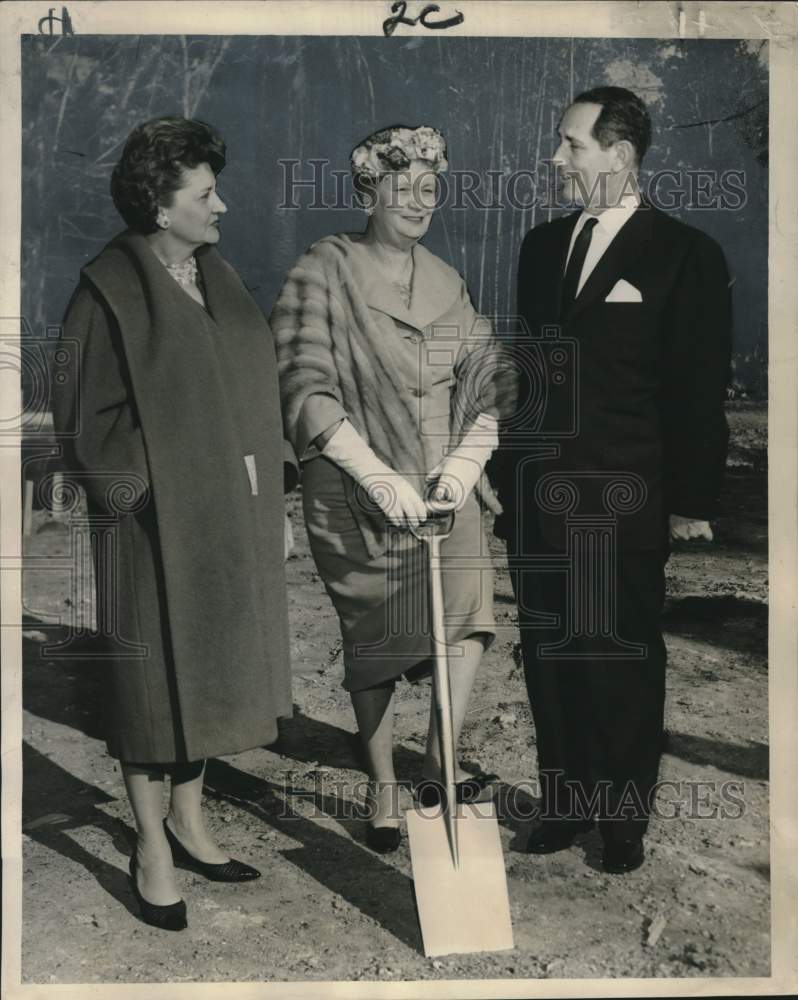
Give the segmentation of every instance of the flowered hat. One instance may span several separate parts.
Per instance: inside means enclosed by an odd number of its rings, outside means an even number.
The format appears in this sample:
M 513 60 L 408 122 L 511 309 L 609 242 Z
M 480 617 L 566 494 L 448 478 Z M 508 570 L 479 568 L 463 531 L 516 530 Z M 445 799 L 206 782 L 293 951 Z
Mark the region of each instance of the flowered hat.
M 351 167 L 356 186 L 369 181 L 375 182 L 388 172 L 407 169 L 413 160 L 420 159 L 428 161 L 436 173 L 447 169 L 446 143 L 442 134 L 433 127 L 425 126 L 414 128 L 397 125 L 377 131 L 356 146 L 350 156 Z

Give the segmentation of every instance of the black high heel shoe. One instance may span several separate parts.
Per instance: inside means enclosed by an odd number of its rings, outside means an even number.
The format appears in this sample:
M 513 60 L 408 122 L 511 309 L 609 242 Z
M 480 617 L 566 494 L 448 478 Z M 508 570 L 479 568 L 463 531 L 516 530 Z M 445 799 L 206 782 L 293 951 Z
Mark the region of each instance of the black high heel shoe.
M 398 827 L 375 827 L 369 822 L 366 827 L 366 845 L 376 852 L 384 854 L 391 853 L 399 848 L 401 840 L 401 834 Z
M 139 905 L 144 922 L 159 929 L 174 931 L 184 930 L 187 926 L 187 913 L 185 900 L 181 899 L 174 904 L 160 905 L 154 904 L 148 901 L 141 895 L 136 882 L 137 861 L 135 853 L 131 858 L 129 866 L 131 887 L 134 895 Z
M 260 877 L 261 873 L 253 867 L 234 859 L 219 864 L 205 863 L 192 856 L 180 842 L 176 836 L 170 829 L 164 819 L 163 824 L 164 830 L 171 849 L 174 862 L 195 871 L 212 881 L 230 883 L 237 883 L 255 880 Z
M 457 804 L 476 803 L 490 801 L 493 797 L 493 791 L 491 787 L 498 779 L 498 775 L 479 772 L 471 777 L 455 783 L 455 796 Z M 431 807 L 438 806 L 443 800 L 445 793 L 445 789 L 442 783 L 433 779 L 424 779 L 414 788 L 414 796 L 417 803 L 423 807 Z
M 375 827 L 369 818 L 366 824 L 366 845 L 377 853 L 386 854 L 396 851 L 401 843 L 401 835 L 399 827 L 387 826 Z M 370 784 L 367 799 L 373 799 L 374 791 Z M 397 796 L 394 805 L 398 807 L 398 798 L 399 786 L 395 785 L 395 789 Z M 370 809 L 368 815 L 372 815 Z

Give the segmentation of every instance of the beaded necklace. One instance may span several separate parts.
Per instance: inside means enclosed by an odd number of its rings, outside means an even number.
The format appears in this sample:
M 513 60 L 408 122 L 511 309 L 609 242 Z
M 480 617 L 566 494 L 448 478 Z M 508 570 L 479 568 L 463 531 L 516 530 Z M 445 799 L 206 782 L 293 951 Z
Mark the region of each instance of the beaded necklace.
M 183 286 L 189 286 L 196 283 L 198 270 L 195 258 L 192 256 L 187 260 L 180 264 L 165 264 L 166 269 L 173 279 Z

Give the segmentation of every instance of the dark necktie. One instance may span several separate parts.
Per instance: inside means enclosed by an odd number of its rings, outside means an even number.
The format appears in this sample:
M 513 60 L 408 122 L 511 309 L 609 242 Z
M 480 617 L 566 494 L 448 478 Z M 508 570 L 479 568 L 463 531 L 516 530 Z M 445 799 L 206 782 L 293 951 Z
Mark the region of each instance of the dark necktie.
M 561 306 L 563 314 L 575 300 L 583 267 L 591 240 L 592 231 L 598 221 L 595 217 L 591 217 L 585 222 L 576 239 L 566 268 L 562 286 Z

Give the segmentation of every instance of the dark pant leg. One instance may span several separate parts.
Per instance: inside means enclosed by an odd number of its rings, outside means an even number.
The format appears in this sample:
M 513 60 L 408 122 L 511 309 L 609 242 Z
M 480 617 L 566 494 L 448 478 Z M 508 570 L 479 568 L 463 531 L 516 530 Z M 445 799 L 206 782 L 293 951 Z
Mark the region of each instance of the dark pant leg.
M 555 643 L 563 634 L 567 579 L 563 573 L 536 570 L 533 557 L 527 560 L 511 560 L 511 572 L 517 603 L 524 676 L 535 728 L 539 779 L 541 790 L 541 820 L 584 819 L 573 791 L 574 787 L 585 788 L 588 800 L 591 794 L 589 772 L 591 744 L 589 690 L 584 677 L 585 663 L 575 660 L 541 655 L 541 646 Z M 554 622 L 547 624 L 541 621 L 543 615 L 554 616 Z
M 577 819 L 598 813 L 604 838 L 625 839 L 644 834 L 648 821 L 649 797 L 656 781 L 662 742 L 665 683 L 665 649 L 661 631 L 665 554 L 657 552 L 618 553 L 616 574 L 609 580 L 616 593 L 617 633 L 621 640 L 642 645 L 646 652 L 631 660 L 609 653 L 612 644 L 585 634 L 570 642 L 567 655 L 547 654 L 544 646 L 565 638 L 569 594 L 567 574 L 535 571 L 534 559 L 510 563 L 518 605 L 525 678 L 536 730 L 543 818 Z M 557 616 L 558 625 L 541 625 L 540 614 L 546 611 Z
M 643 657 L 629 660 L 595 659 L 589 675 L 592 701 L 595 707 L 596 740 L 599 746 L 598 776 L 609 787 L 608 806 L 599 820 L 604 841 L 642 836 L 647 830 L 651 798 L 657 780 L 663 739 L 666 661 L 661 619 L 665 593 L 665 554 L 659 551 L 646 552 L 619 552 L 617 569 L 617 621 L 619 638 L 645 646 Z

